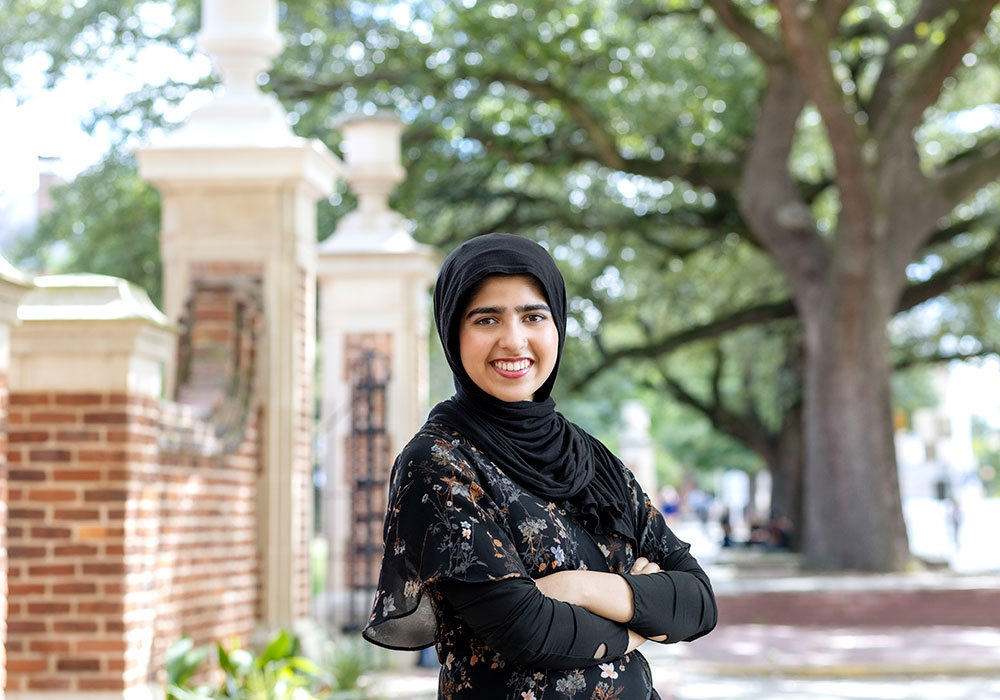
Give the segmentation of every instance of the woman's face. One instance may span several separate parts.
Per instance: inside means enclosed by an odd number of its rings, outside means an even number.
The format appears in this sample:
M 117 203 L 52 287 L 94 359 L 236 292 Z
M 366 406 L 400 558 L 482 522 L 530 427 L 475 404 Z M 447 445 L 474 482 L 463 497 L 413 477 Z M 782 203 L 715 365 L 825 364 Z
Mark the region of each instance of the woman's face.
M 491 276 L 486 279 L 467 305 L 461 321 L 459 339 L 461 362 L 469 377 L 485 392 L 505 402 L 528 401 L 551 374 L 557 360 L 559 337 L 552 313 L 534 278 L 525 276 Z

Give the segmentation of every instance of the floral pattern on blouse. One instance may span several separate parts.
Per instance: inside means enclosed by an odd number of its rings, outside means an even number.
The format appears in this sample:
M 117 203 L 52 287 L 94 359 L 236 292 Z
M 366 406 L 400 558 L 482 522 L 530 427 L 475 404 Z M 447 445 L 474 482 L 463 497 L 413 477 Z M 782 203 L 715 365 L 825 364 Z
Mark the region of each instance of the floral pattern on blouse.
M 386 546 L 372 614 L 365 632 L 367 639 L 392 648 L 421 648 L 434 642 L 441 665 L 438 696 L 444 700 L 643 700 L 656 697 L 647 662 L 638 650 L 608 662 L 567 671 L 519 666 L 486 646 L 452 611 L 433 583 L 443 580 L 481 582 L 516 577 L 538 578 L 558 570 L 575 569 L 628 572 L 639 555 L 660 563 L 672 552 L 688 546 L 675 537 L 625 466 L 621 468 L 633 500 L 639 533 L 600 535 L 586 530 L 572 501 L 554 503 L 535 496 L 515 483 L 464 438 L 439 424 L 427 423 L 406 447 L 393 466 L 384 534 Z

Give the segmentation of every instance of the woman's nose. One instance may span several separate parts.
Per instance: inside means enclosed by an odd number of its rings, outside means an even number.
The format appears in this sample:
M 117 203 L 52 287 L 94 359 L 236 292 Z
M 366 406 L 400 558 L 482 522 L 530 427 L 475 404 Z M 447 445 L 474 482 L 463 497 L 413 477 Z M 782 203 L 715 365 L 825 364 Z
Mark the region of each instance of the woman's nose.
M 526 338 L 525 334 L 519 326 L 515 325 L 511 325 L 505 330 L 500 339 L 500 343 L 501 347 L 511 350 L 519 349 L 524 345 Z

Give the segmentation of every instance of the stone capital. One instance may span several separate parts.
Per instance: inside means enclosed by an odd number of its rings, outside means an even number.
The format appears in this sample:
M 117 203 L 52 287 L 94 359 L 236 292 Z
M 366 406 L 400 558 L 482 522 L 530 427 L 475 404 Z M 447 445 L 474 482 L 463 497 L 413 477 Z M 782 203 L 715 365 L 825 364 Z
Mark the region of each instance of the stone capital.
M 16 391 L 116 391 L 156 397 L 161 396 L 175 357 L 176 331 L 150 301 L 143 290 L 122 279 L 100 275 L 55 275 L 36 278 L 36 288 L 27 295 L 19 309 L 20 325 L 11 330 L 10 387 Z

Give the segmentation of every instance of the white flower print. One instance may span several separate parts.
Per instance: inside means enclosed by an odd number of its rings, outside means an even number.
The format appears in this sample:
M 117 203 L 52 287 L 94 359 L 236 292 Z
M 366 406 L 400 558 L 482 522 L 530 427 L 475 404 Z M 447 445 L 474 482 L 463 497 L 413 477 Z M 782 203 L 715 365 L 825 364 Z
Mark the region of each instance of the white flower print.
M 553 546 L 549 548 L 555 559 L 557 565 L 562 566 L 565 564 L 565 554 L 561 546 Z
M 605 664 L 599 664 L 599 668 L 601 669 L 601 674 L 602 678 L 606 678 L 617 679 L 619 674 L 614 670 L 614 663 L 607 663 Z
M 539 518 L 529 518 L 519 524 L 518 527 L 522 535 L 527 538 L 540 533 L 547 528 L 547 523 L 543 520 Z
M 396 607 L 393 595 L 388 593 L 383 600 L 383 615 L 387 615 L 389 613 L 396 610 Z
M 535 700 L 535 696 L 533 690 L 522 691 L 521 695 L 523 700 Z
M 586 688 L 586 681 L 582 670 L 576 669 L 571 672 L 563 678 L 556 681 L 556 691 L 563 695 L 572 696 Z
M 469 539 L 471 536 L 471 524 L 467 521 L 463 520 L 461 523 L 462 531 L 462 535 L 465 539 Z
M 404 586 L 404 595 L 408 598 L 417 596 L 420 590 L 420 581 L 417 579 L 409 579 Z

